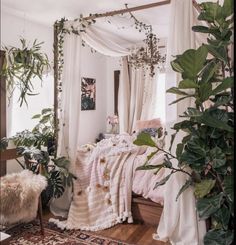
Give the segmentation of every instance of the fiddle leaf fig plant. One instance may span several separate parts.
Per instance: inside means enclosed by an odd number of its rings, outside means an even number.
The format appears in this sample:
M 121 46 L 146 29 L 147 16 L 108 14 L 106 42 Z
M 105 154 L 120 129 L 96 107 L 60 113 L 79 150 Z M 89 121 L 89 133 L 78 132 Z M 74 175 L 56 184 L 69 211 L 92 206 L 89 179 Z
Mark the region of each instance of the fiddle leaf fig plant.
M 157 187 L 166 183 L 172 174 L 179 172 L 187 174 L 189 178 L 179 192 L 176 198 L 190 186 L 194 186 L 194 193 L 197 201 L 196 206 L 200 219 L 208 219 L 208 230 L 204 238 L 204 245 L 217 244 L 219 245 L 232 244 L 234 232 L 234 192 L 233 188 L 234 162 L 234 96 L 233 92 L 234 82 L 234 78 L 232 66 L 233 62 L 230 57 L 229 48 L 232 43 L 233 15 L 233 0 L 225 0 L 222 6 L 219 3 L 207 2 L 200 4 L 201 13 L 198 17 L 199 20 L 205 21 L 206 25 L 202 26 L 193 26 L 192 31 L 203 33 L 207 35 L 207 43 L 203 44 L 197 49 L 192 49 L 186 50 L 182 55 L 177 55 L 171 63 L 172 69 L 181 74 L 182 78 L 177 87 L 170 88 L 166 91 L 178 95 L 178 99 L 171 104 L 176 103 L 189 97 L 193 98 L 195 102 L 195 107 L 188 107 L 181 117 L 184 119 L 180 122 L 174 124 L 173 128 L 176 132 L 172 135 L 171 144 L 172 145 L 176 134 L 180 131 L 186 132 L 186 136 L 182 138 L 182 142 L 178 143 L 175 154 L 171 154 L 171 146 L 168 152 L 156 145 L 157 151 L 163 151 L 166 157 L 162 165 L 157 165 L 155 169 L 166 168 L 171 169 L 170 175 L 166 176 L 163 180 L 156 184 Z M 154 142 L 150 135 L 141 134 L 134 143 L 141 145 L 148 145 L 153 147 Z M 151 169 L 147 161 L 141 169 L 146 170 Z M 173 158 L 178 161 L 178 168 L 174 167 L 172 163 Z M 192 171 L 186 171 L 187 166 Z
M 47 55 L 41 51 L 43 42 L 37 42 L 37 40 L 34 40 L 32 47 L 28 46 L 25 39 L 20 39 L 21 44 L 21 48 L 13 47 L 8 47 L 4 46 L 3 49 L 5 52 L 5 58 L 3 67 L 1 73 L 6 79 L 7 87 L 9 94 L 9 98 L 11 98 L 13 94 L 13 90 L 14 91 L 16 87 L 20 92 L 19 101 L 21 107 L 24 102 L 27 106 L 27 99 L 26 101 L 27 96 L 38 95 L 34 92 L 34 88 L 33 79 L 38 77 L 42 82 L 44 72 L 50 69 L 49 61 Z

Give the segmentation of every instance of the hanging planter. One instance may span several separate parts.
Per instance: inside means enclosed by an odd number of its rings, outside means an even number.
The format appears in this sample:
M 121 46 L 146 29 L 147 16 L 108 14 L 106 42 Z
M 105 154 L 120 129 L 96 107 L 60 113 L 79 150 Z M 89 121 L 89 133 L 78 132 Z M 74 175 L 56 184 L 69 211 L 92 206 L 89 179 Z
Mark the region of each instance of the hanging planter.
M 27 103 L 26 97 L 28 96 L 37 95 L 34 92 L 33 78 L 39 78 L 42 82 L 42 77 L 45 71 L 48 71 L 50 67 L 47 55 L 41 52 L 43 42 L 38 43 L 37 40 L 34 40 L 32 47 L 28 47 L 25 39 L 20 39 L 22 47 L 21 48 L 11 47 L 2 47 L 5 52 L 5 62 L 2 70 L 0 75 L 4 76 L 6 78 L 7 88 L 9 95 L 9 99 L 11 98 L 16 87 L 20 92 L 19 101 L 21 107 L 23 103 Z

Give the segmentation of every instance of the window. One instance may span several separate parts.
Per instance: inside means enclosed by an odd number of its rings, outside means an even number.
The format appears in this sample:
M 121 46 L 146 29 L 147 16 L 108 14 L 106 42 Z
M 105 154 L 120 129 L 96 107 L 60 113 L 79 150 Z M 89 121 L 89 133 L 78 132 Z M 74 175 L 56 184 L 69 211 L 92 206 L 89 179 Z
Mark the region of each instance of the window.
M 37 121 L 31 119 L 33 115 L 41 113 L 42 108 L 53 108 L 53 94 L 54 88 L 53 77 L 50 73 L 49 75 L 44 75 L 42 84 L 39 79 L 35 79 L 33 82 L 35 88 L 34 92 L 39 94 L 32 96 L 28 96 L 27 99 L 28 107 L 24 104 L 20 108 L 18 100 L 20 93 L 18 90 L 15 90 L 13 95 L 12 100 L 11 108 L 8 108 L 8 128 L 9 136 L 12 136 L 21 131 L 27 129 L 31 130 L 37 123 Z

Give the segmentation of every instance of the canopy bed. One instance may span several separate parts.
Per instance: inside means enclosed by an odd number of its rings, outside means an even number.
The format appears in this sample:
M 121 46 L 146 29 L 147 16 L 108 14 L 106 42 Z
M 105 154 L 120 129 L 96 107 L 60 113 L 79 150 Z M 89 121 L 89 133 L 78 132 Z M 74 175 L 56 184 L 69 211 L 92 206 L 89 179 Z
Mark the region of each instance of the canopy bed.
M 181 36 L 176 29 L 172 30 L 167 47 L 167 65 L 166 69 L 167 77 L 167 87 L 175 83 L 177 79 L 168 65 L 172 55 L 195 45 L 189 29 L 192 25 L 195 2 L 178 0 L 174 1 L 169 0 L 133 8 L 128 8 L 118 11 L 114 11 L 103 14 L 97 14 L 71 21 L 63 19 L 54 24 L 54 69 L 55 91 L 54 97 L 55 115 L 55 128 L 59 128 L 55 136 L 57 143 L 57 155 L 68 156 L 71 162 L 71 171 L 79 178 L 74 183 L 73 197 L 69 191 L 59 200 L 54 200 L 51 205 L 51 211 L 55 214 L 62 214 L 59 209 L 64 205 L 70 210 L 66 221 L 50 220 L 63 229 L 73 229 L 96 230 L 108 228 L 123 221 L 133 222 L 133 219 L 141 219 L 148 223 L 158 225 L 157 234 L 154 235 L 154 239 L 159 239 L 163 241 L 169 240 L 175 244 L 182 242 L 181 244 L 200 244 L 205 231 L 205 222 L 198 221 L 194 205 L 195 200 L 191 188 L 184 192 L 177 201 L 175 199 L 179 190 L 186 180 L 183 175 L 177 174 L 170 179 L 166 185 L 160 186 L 158 190 L 153 191 L 152 186 L 163 177 L 168 174 L 164 169 L 155 175 L 151 172 L 135 171 L 136 168 L 143 164 L 148 155 L 153 151 L 152 147 L 136 147 L 133 142 L 140 131 L 136 129 L 138 120 L 148 119 L 147 112 L 152 103 L 152 98 L 149 93 L 144 94 L 139 91 L 153 90 L 155 73 L 154 67 L 159 63 L 148 63 L 148 69 L 129 69 L 127 56 L 132 55 L 132 50 L 120 45 L 111 34 L 94 25 L 95 19 L 106 16 L 111 16 L 166 4 L 171 4 L 172 14 L 172 29 L 177 19 L 180 29 L 183 18 L 190 26 L 183 26 L 186 39 L 184 43 Z M 85 43 L 102 54 L 117 57 L 122 57 L 122 67 L 119 94 L 118 109 L 120 124 L 120 135 L 99 142 L 96 146 L 92 145 L 78 146 L 79 134 L 78 130 L 80 107 L 78 96 L 80 92 L 80 86 L 78 82 L 80 78 L 81 48 Z M 177 108 L 172 108 L 168 113 L 170 117 L 167 122 L 176 121 Z M 153 164 L 161 164 L 164 158 L 164 153 L 159 153 L 153 160 Z M 163 144 L 164 136 L 156 136 L 157 143 Z M 130 89 L 135 86 L 138 92 L 134 95 Z M 154 127 L 157 129 L 164 126 L 160 123 Z M 185 17 L 180 15 L 185 11 L 189 12 Z M 140 104 L 140 109 L 134 108 L 134 104 Z M 168 104 L 174 97 L 167 97 Z M 153 128 L 144 124 L 143 128 Z M 136 193 L 132 199 L 132 191 Z M 151 30 L 146 37 L 150 34 L 154 35 Z M 174 39 L 177 44 L 172 44 Z M 128 98 L 134 98 L 131 102 Z M 133 134 L 134 128 L 137 132 Z

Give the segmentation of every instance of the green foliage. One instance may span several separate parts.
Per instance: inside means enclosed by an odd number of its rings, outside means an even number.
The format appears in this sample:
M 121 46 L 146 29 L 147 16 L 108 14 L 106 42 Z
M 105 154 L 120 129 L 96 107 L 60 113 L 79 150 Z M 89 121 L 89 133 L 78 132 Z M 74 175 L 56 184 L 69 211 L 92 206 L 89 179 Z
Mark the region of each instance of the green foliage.
M 63 48 L 65 36 L 67 34 L 71 34 L 80 35 L 80 33 L 85 32 L 87 27 L 96 22 L 95 19 L 85 20 L 84 20 L 82 15 L 81 14 L 79 19 L 74 19 L 75 23 L 77 20 L 79 24 L 78 26 L 77 24 L 75 28 L 72 24 L 69 28 L 65 26 L 65 22 L 68 21 L 66 18 L 62 18 L 54 23 L 54 30 L 56 33 L 57 37 L 57 45 L 55 42 L 53 48 L 54 55 L 57 59 L 57 66 L 58 64 L 57 70 L 58 80 L 61 80 L 62 70 L 63 72 L 64 58 Z M 85 43 L 82 39 L 82 46 L 85 46 Z M 59 91 L 61 91 L 61 84 L 59 87 Z
M 40 114 L 36 114 L 31 118 L 38 121 L 36 125 L 32 130 L 33 131 L 25 130 L 18 133 L 14 136 L 9 138 L 2 138 L 0 141 L 0 150 L 5 150 L 8 146 L 8 144 L 11 140 L 16 146 L 18 157 L 23 156 L 25 162 L 21 163 L 17 158 L 18 163 L 24 168 L 30 169 L 32 172 L 38 173 L 40 168 L 43 175 L 47 178 L 48 182 L 48 186 L 44 194 L 47 194 L 47 203 L 52 197 L 59 198 L 63 194 L 66 186 L 73 186 L 73 179 L 77 179 L 74 175 L 69 172 L 69 168 L 70 162 L 66 157 L 61 157 L 57 158 L 54 156 L 55 152 L 54 139 L 54 112 L 52 108 L 44 108 Z
M 198 198 L 202 198 L 208 194 L 212 189 L 215 185 L 216 180 L 208 179 L 204 180 L 203 179 L 200 183 L 196 183 L 195 186 L 195 190 L 194 192 L 196 197 Z
M 200 4 L 201 12 L 198 19 L 207 22 L 207 26 L 198 26 L 192 27 L 193 31 L 204 33 L 208 36 L 207 43 L 200 46 L 197 50 L 191 49 L 186 51 L 181 55 L 177 55 L 175 59 L 171 63 L 173 70 L 181 74 L 183 80 L 179 82 L 178 86 L 168 89 L 167 92 L 177 94 L 180 98 L 171 103 L 176 103 L 188 97 L 193 97 L 195 100 L 195 108 L 187 108 L 183 115 L 179 115 L 185 119 L 175 124 L 172 128 L 177 131 L 171 136 L 171 147 L 176 135 L 180 130 L 188 133 L 177 146 L 175 157 L 170 153 L 158 148 L 156 145 L 158 151 L 164 151 L 166 156 L 162 167 L 171 169 L 171 174 L 155 185 L 165 184 L 172 174 L 179 172 L 185 172 L 190 178 L 185 183 L 181 188 L 177 197 L 190 186 L 194 186 L 194 191 L 197 201 L 197 210 L 201 219 L 208 219 L 210 223 L 210 229 L 206 234 L 204 238 L 204 244 L 232 244 L 234 229 L 233 219 L 234 215 L 234 192 L 233 188 L 234 160 L 234 109 L 233 96 L 234 78 L 232 66 L 232 61 L 228 55 L 229 46 L 232 42 L 233 17 L 232 0 L 225 0 L 222 7 L 219 3 L 205 2 Z M 145 139 L 140 138 L 134 142 L 139 145 L 145 144 L 151 145 L 145 135 Z M 174 168 L 170 161 L 173 159 L 178 159 L 178 168 Z M 149 167 L 148 160 L 144 166 L 138 169 L 154 169 L 153 165 Z M 184 170 L 186 166 L 190 167 L 192 172 L 186 172 Z M 210 102 L 210 106 L 206 106 L 206 102 Z
M 23 103 L 27 103 L 26 97 L 29 96 L 36 95 L 34 92 L 34 87 L 32 79 L 36 77 L 42 81 L 43 72 L 49 69 L 50 67 L 47 55 L 41 52 L 41 46 L 43 42 L 37 44 L 37 40 L 34 41 L 32 47 L 28 47 L 25 39 L 20 39 L 22 47 L 21 48 L 11 47 L 3 47 L 3 50 L 6 52 L 5 55 L 6 56 L 1 74 L 3 76 L 6 78 L 7 88 L 11 97 L 15 88 L 19 89 L 20 93 L 19 101 L 21 107 Z
M 137 137 L 137 138 L 134 142 L 134 144 L 139 145 L 139 146 L 144 145 L 152 147 L 156 147 L 156 144 L 150 136 L 150 134 L 142 132 L 143 133 L 140 133 Z

